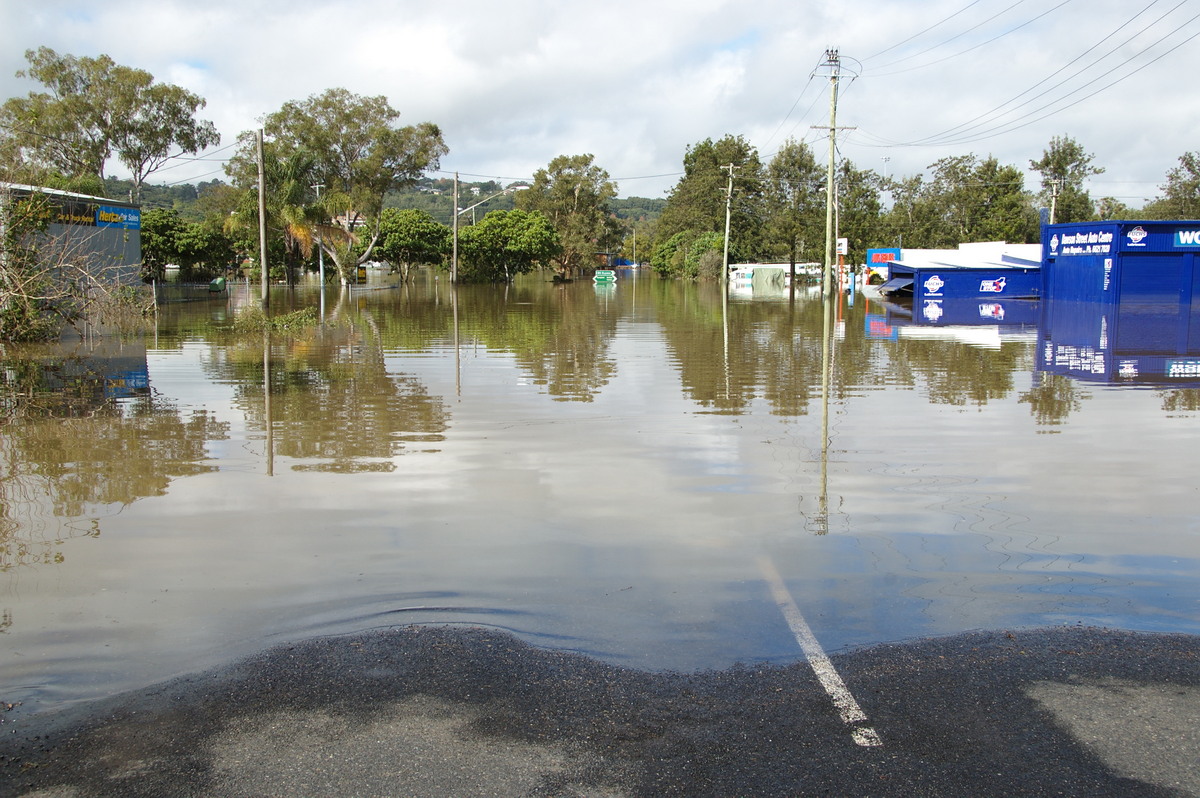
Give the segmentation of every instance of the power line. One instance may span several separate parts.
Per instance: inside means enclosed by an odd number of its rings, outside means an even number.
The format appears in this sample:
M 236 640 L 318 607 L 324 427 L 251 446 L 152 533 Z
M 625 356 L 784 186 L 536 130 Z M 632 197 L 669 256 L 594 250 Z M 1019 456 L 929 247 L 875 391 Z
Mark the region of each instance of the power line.
M 1189 0 L 1181 0 L 1178 4 L 1158 18 L 1096 59 L 1093 63 L 1080 69 L 1056 83 L 1045 88 L 1037 94 L 1011 109 L 1009 113 L 1027 105 L 1061 87 L 1072 79 L 1081 75 L 1156 25 Z M 983 114 L 969 121 L 939 133 L 917 140 L 914 144 L 929 143 L 941 140 L 953 144 L 954 138 L 949 136 L 956 131 L 966 132 L 982 126 L 991 117 L 1007 106 L 1043 85 L 1043 80 Z M 1077 56 L 1049 75 L 1047 79 L 1054 78 L 1095 50 L 1133 22 L 1162 0 L 1153 0 L 1148 5 Z M 1123 66 L 1133 60 L 1131 57 L 1117 67 Z
M 1058 5 L 1039 14 L 1031 19 L 1025 21 L 991 38 L 971 46 L 966 49 L 945 57 L 906 69 L 875 75 L 875 77 L 886 77 L 926 68 L 960 57 L 975 50 L 993 43 L 1035 22 L 1052 13 L 1073 0 L 1063 0 Z M 880 68 L 885 69 L 889 66 L 900 63 L 908 58 Z M 996 15 L 980 24 L 984 24 L 1000 15 Z M 959 35 L 965 35 L 969 30 Z M 1019 3 L 1009 7 L 1010 9 Z M 911 57 L 917 57 L 921 53 Z
M 1122 76 L 1083 96 L 1067 93 L 1072 102 L 1062 104 L 1056 99 L 1035 108 L 1027 113 L 970 136 L 964 135 L 967 131 L 980 128 L 986 119 L 1035 89 L 1040 83 L 1016 95 L 1008 101 L 977 117 L 940 133 L 909 141 L 895 141 L 867 132 L 863 135 L 880 143 L 858 142 L 863 146 L 914 147 L 970 143 L 987 139 L 1022 128 L 1072 107 L 1129 78 L 1171 53 L 1200 34 L 1191 34 L 1188 38 Z M 1010 114 L 1063 86 L 1073 78 L 1077 78 L 1155 26 L 1188 1 L 1182 0 L 1177 5 L 1090 64 L 1009 110 Z M 1196 15 L 1181 24 L 1173 26 L 1170 31 L 1141 50 L 1091 80 L 1096 81 L 1130 65 L 1173 36 L 1180 33 L 1200 16 Z M 1154 0 L 1136 14 L 1055 72 L 1050 77 L 1057 75 L 1097 48 L 1160 1 Z M 1026 122 L 1018 123 L 1049 108 L 1054 110 Z M 961 130 L 960 135 L 948 135 Z
M 1089 93 L 1079 97 L 1064 105 L 1053 100 L 1008 123 L 1001 127 L 974 137 L 950 139 L 941 143 L 950 144 L 971 143 L 984 140 L 1023 128 L 1075 106 L 1126 80 L 1170 54 L 1184 45 L 1200 36 L 1199 30 L 1169 49 L 1142 65 Z M 1131 57 L 1101 74 L 1097 78 L 1103 78 L 1130 64 L 1135 59 Z M 1151 47 L 1158 45 L 1179 31 L 1172 31 L 1154 43 Z M 1050 112 L 1032 119 L 1028 117 L 1052 107 Z M 1199 13 L 1184 24 L 1190 24 L 1200 18 Z M 1015 124 L 1022 119 L 1029 120 L 1020 124 Z M 1138 55 L 1148 52 L 1148 48 Z
M 988 23 L 1002 16 L 1017 6 L 1022 4 L 1026 0 L 1017 0 L 1012 5 L 939 43 L 916 53 L 898 59 L 877 68 L 880 69 L 887 69 L 931 52 L 945 46 L 982 27 Z M 908 70 L 900 70 L 897 72 L 884 74 L 897 74 Z M 914 68 L 921 68 L 930 64 L 926 64 Z M 1064 0 L 1064 4 L 1071 0 Z
M 890 46 L 879 52 L 865 59 L 865 61 L 870 61 L 892 50 L 902 46 L 935 29 L 968 10 L 983 0 L 974 0 L 965 7 L 934 24 L 902 41 Z

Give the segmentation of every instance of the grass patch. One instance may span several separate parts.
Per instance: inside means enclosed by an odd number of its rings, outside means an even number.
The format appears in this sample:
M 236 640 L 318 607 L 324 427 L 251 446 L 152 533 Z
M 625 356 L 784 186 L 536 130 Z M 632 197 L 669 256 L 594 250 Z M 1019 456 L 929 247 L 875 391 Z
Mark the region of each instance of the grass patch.
M 318 324 L 318 311 L 314 308 L 306 308 L 293 312 L 272 317 L 259 308 L 247 308 L 238 314 L 234 321 L 234 330 L 240 332 L 260 332 L 265 330 L 276 331 L 291 331 L 309 328 Z

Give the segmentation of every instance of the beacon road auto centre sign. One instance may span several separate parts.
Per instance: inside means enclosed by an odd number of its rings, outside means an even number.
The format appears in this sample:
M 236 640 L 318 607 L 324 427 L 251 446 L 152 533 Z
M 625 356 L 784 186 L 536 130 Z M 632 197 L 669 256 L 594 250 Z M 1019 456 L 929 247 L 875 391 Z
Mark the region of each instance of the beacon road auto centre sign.
M 1112 254 L 1114 242 L 1114 236 L 1111 230 L 1081 230 L 1068 232 L 1055 233 L 1050 240 L 1050 251 L 1052 256 L 1070 256 Z
M 1050 257 L 1087 256 L 1091 255 L 1110 256 L 1122 252 L 1152 251 L 1159 252 L 1200 249 L 1200 226 L 1193 222 L 1185 225 L 1178 225 L 1151 222 L 1128 225 L 1117 223 L 1105 225 L 1072 226 L 1054 231 L 1048 242 Z

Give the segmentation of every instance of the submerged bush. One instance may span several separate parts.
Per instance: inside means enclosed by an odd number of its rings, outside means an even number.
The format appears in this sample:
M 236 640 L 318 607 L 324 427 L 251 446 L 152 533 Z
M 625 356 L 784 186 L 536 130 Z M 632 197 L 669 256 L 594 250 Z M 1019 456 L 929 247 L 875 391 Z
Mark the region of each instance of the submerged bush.
M 237 315 L 234 322 L 234 329 L 239 332 L 260 332 L 265 330 L 276 331 L 288 331 L 310 327 L 318 323 L 318 314 L 316 309 L 310 307 L 274 317 L 268 316 L 266 312 L 259 308 L 249 308 L 244 310 Z

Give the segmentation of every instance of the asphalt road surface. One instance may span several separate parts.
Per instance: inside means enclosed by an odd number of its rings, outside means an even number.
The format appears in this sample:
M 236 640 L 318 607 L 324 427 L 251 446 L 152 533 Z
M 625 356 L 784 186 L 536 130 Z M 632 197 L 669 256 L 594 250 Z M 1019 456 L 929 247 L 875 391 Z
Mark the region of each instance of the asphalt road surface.
M 849 719 L 809 662 L 691 674 L 636 672 L 568 653 L 539 650 L 500 633 L 462 628 L 412 627 L 360 636 L 323 639 L 277 650 L 226 668 L 52 714 L 32 714 L 17 706 L 4 713 L 0 733 L 0 795 L 69 798 L 116 796 L 1200 796 L 1200 638 L 1079 628 L 985 632 L 864 649 L 830 657 L 830 663 L 866 718 Z

